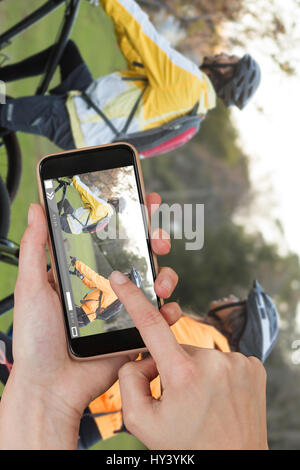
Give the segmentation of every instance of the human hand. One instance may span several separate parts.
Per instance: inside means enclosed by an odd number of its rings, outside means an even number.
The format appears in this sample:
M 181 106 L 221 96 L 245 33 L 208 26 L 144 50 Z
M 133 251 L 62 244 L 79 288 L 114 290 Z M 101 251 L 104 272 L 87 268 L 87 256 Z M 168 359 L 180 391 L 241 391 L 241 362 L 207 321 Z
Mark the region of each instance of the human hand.
M 47 224 L 42 208 L 37 204 L 32 204 L 29 213 L 29 223 L 21 243 L 18 278 L 15 290 L 14 331 L 13 350 L 14 364 L 1 401 L 0 432 L 0 448 L 76 448 L 79 424 L 83 411 L 90 402 L 109 388 L 117 378 L 118 370 L 130 357 L 124 356 L 80 362 L 72 360 L 68 354 L 61 303 L 54 286 L 52 274 L 46 271 L 46 256 Z M 155 291 L 162 299 L 170 296 L 177 283 L 177 275 L 169 268 L 162 268 L 159 273 L 155 282 Z M 177 304 L 171 303 L 164 306 L 161 312 L 168 322 L 173 323 L 180 317 L 180 310 Z M 156 239 L 151 247 L 158 254 L 166 254 L 170 248 L 170 241 Z M 151 205 L 161 200 L 157 194 L 148 195 L 147 204 L 151 213 Z M 13 437 L 6 431 L 13 426 L 14 418 L 11 412 L 12 408 L 16 414 Z M 16 401 L 23 403 L 23 407 L 16 407 Z M 45 430 L 50 419 L 49 427 L 54 433 Z
M 137 288 L 120 273 L 114 272 L 110 277 L 111 285 L 131 316 L 151 355 L 144 360 L 125 363 L 119 371 L 119 380 L 121 392 L 124 423 L 127 429 L 150 449 L 267 449 L 266 410 L 266 374 L 262 363 L 254 357 L 246 357 L 239 353 L 223 353 L 217 350 L 203 349 L 179 345 L 168 324 L 154 307 Z M 159 374 L 162 386 L 162 394 L 159 400 L 152 399 L 150 383 Z

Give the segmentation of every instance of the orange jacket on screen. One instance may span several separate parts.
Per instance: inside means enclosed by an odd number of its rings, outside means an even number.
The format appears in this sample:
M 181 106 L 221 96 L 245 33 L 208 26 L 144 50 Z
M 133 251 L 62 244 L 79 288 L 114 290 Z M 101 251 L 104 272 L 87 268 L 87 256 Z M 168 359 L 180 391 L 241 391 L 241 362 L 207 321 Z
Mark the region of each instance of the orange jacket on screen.
M 101 308 L 105 309 L 110 305 L 118 298 L 111 287 L 109 280 L 98 274 L 82 262 L 77 260 L 75 264 L 76 269 L 84 276 L 82 280 L 86 287 L 90 290 L 84 298 L 81 306 L 85 313 L 88 317 L 90 321 L 95 320 L 97 310 L 99 306 L 99 299 L 102 292 L 101 303 Z
M 224 352 L 230 352 L 229 344 L 226 338 L 212 326 L 197 321 L 183 315 L 171 328 L 177 340 L 181 344 L 186 344 L 198 347 L 212 349 L 218 349 Z M 114 436 L 116 431 L 120 429 L 122 425 L 121 397 L 118 380 L 108 391 L 93 401 L 89 406 L 92 413 L 106 413 L 111 412 L 111 414 L 95 418 L 96 423 L 103 440 Z M 157 399 L 161 393 L 159 376 L 151 384 L 152 395 Z

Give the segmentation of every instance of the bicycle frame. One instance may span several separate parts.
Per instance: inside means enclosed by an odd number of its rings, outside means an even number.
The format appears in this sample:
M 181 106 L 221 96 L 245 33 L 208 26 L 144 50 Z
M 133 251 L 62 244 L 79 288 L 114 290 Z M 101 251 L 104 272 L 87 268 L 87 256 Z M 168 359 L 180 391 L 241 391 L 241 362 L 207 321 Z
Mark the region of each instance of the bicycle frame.
M 0 238 L 0 261 L 9 264 L 16 266 L 18 266 L 19 252 L 19 245 L 9 240 L 2 238 Z
M 63 2 L 64 4 L 66 0 L 48 0 L 45 4 L 33 12 L 18 23 L 0 35 L 0 51 L 5 47 L 10 44 L 11 40 L 36 23 L 60 6 Z
M 0 301 L 0 316 L 7 314 L 14 306 L 14 295 L 13 293 L 2 299 Z
M 0 35 L 0 51 L 9 44 L 10 44 L 11 40 L 35 24 L 55 10 L 64 3 L 66 4 L 66 9 L 62 25 L 61 31 L 57 40 L 55 46 L 46 66 L 40 83 L 35 93 L 38 95 L 46 92 L 52 79 L 64 48 L 69 37 L 76 17 L 81 0 L 49 0 L 44 4 L 15 25 Z
M 66 44 L 68 40 L 72 30 L 78 11 L 81 0 L 70 0 L 69 4 L 67 4 L 63 25 L 57 41 L 50 57 L 46 66 L 44 74 L 40 83 L 36 91 L 36 94 L 44 94 L 47 90 L 52 79 Z

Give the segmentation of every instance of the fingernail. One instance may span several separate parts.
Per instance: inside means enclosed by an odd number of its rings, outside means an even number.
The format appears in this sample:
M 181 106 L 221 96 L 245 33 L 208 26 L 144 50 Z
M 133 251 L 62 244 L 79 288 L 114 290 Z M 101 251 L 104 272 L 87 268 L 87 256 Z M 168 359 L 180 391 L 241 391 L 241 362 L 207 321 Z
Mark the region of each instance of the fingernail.
M 34 221 L 35 210 L 34 209 L 33 204 L 30 204 L 28 212 L 28 225 L 32 225 Z
M 154 229 L 151 236 L 152 239 L 157 239 L 161 241 L 161 242 L 165 242 L 169 244 L 167 245 L 170 245 L 170 238 L 169 234 L 165 231 L 159 228 L 155 229 Z
M 121 285 L 122 284 L 126 283 L 128 280 L 128 279 L 125 275 L 118 271 L 113 271 L 110 276 L 110 279 L 117 284 Z
M 172 289 L 172 285 L 171 282 L 167 279 L 162 279 L 160 282 L 160 286 L 169 291 L 170 290 Z
M 158 228 L 156 229 L 154 229 L 151 236 L 152 239 L 159 239 L 160 237 L 160 229 Z

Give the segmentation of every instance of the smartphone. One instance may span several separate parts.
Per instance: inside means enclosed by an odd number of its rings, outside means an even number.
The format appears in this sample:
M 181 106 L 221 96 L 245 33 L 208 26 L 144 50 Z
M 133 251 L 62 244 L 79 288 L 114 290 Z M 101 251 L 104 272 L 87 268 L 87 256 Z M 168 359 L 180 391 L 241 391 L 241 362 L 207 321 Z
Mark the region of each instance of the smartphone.
M 127 311 L 112 289 L 108 279 L 112 271 L 119 270 L 140 288 L 152 304 L 159 309 L 162 301 L 155 295 L 154 284 L 157 271 L 157 260 L 151 249 L 149 235 L 150 229 L 147 211 L 145 207 L 145 193 L 139 158 L 134 148 L 126 143 L 117 143 L 47 155 L 36 165 L 41 203 L 44 207 L 49 227 L 49 250 L 56 286 L 61 298 L 69 350 L 72 358 L 83 359 L 145 351 L 145 346 Z

